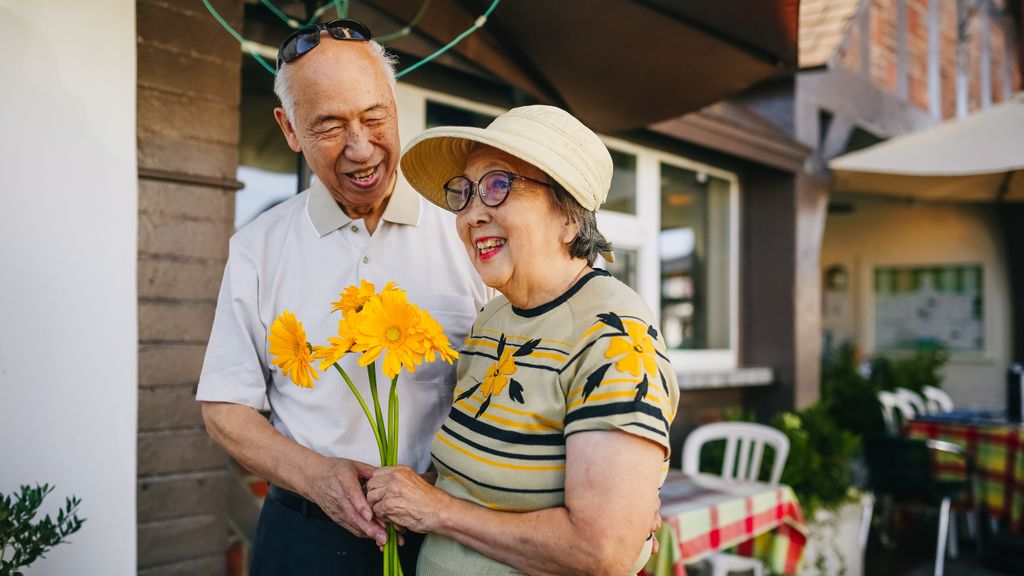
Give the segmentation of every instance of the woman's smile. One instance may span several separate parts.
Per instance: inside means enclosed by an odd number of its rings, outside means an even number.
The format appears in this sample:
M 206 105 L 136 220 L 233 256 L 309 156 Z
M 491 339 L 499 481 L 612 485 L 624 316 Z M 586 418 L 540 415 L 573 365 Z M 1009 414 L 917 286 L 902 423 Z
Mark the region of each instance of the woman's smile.
M 504 238 L 489 236 L 477 237 L 475 241 L 479 259 L 483 261 L 489 260 L 498 254 L 506 243 Z

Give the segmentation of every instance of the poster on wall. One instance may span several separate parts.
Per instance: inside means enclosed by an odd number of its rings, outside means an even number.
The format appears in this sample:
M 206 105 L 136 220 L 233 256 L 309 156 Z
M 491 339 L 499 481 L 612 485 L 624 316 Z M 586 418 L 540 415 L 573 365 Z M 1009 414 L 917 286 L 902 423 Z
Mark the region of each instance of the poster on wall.
M 924 346 L 941 346 L 952 352 L 973 353 L 984 353 L 984 321 L 983 269 L 980 264 L 961 265 L 876 267 L 874 278 L 875 302 L 875 329 L 876 351 L 909 350 Z

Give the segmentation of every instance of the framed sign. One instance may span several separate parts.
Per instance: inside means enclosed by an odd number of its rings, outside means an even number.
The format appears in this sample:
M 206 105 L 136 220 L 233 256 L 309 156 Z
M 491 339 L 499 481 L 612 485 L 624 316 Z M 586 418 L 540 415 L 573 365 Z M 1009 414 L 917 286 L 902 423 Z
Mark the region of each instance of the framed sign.
M 877 351 L 908 350 L 923 346 L 941 346 L 952 352 L 983 353 L 985 348 L 984 331 L 984 302 L 983 269 L 980 264 L 956 265 L 876 267 L 874 277 L 875 305 L 875 347 Z

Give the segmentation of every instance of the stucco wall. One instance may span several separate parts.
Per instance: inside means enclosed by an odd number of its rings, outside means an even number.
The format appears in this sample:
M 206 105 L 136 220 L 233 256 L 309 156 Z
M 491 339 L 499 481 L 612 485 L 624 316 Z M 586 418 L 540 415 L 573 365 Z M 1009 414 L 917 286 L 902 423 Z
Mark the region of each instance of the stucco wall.
M 874 351 L 874 297 L 872 280 L 874 267 L 892 265 L 979 264 L 983 267 L 985 352 L 981 355 L 953 355 L 945 371 L 945 388 L 958 405 L 1004 406 L 1005 400 L 1004 377 L 1010 358 L 1010 293 L 1003 239 L 994 206 L 967 204 L 914 203 L 863 196 L 834 198 L 834 203 L 852 207 L 852 213 L 830 213 L 826 226 L 821 261 L 823 271 L 835 264 L 843 264 L 850 272 L 847 304 L 843 315 L 825 315 L 825 330 L 850 335 L 864 352 Z
M 134 0 L 94 0 L 79 2 L 0 0 L 0 49 L 7 56 L 0 105 L 0 329 L 0 491 L 11 493 L 20 484 L 49 483 L 57 485 L 43 511 L 53 513 L 70 493 L 82 498 L 81 516 L 88 518 L 82 530 L 39 562 L 27 573 L 128 575 L 135 573 L 136 365 L 136 226 L 137 222 L 135 12 Z

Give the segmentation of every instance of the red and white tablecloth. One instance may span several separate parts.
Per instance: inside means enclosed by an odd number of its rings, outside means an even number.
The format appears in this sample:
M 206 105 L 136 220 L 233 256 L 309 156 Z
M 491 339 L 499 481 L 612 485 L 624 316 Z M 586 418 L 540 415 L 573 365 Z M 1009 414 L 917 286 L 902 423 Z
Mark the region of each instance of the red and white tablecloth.
M 797 572 L 806 542 L 806 529 L 799 503 L 791 488 L 785 485 L 773 486 L 759 483 L 727 481 L 717 477 L 704 475 L 688 476 L 678 472 L 670 472 L 661 492 L 663 524 L 658 533 L 661 551 L 648 562 L 643 573 L 652 576 L 685 576 L 685 564 L 696 562 L 714 552 L 736 548 L 735 553 L 761 558 L 775 573 L 793 574 Z

